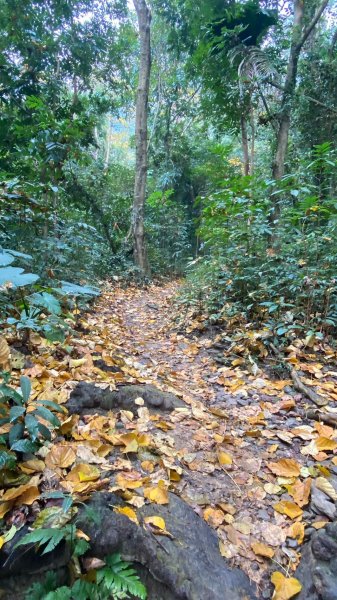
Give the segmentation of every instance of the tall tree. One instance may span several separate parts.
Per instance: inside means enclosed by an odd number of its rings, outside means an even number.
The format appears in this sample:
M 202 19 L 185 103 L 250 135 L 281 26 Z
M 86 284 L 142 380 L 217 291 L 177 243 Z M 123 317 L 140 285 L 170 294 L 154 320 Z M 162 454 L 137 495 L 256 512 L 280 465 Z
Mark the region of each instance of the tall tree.
M 148 163 L 148 149 L 147 130 L 149 89 L 151 65 L 151 41 L 150 37 L 151 17 L 151 12 L 145 0 L 133 0 L 138 20 L 140 43 L 139 80 L 137 93 L 135 134 L 136 140 L 136 166 L 135 175 L 134 198 L 132 213 L 132 227 L 134 258 L 135 262 L 144 273 L 149 272 L 149 267 L 145 243 L 144 224 L 144 213 L 146 190 Z
M 294 0 L 294 16 L 289 57 L 284 85 L 282 87 L 282 94 L 281 105 L 279 113 L 276 149 L 273 165 L 273 175 L 274 179 L 280 179 L 284 174 L 290 127 L 291 123 L 292 104 L 296 86 L 298 63 L 302 49 L 306 41 L 318 22 L 330 0 L 322 0 L 317 9 L 309 24 L 305 27 L 305 21 L 304 4 L 303 0 Z

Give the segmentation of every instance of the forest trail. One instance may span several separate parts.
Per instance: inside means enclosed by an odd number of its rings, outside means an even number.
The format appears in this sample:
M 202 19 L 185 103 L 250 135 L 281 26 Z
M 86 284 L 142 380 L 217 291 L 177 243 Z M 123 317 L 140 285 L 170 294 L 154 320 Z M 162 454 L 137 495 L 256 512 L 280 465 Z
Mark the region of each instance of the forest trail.
M 251 369 L 250 361 L 242 357 L 245 340 L 236 334 L 229 366 L 219 365 L 214 359 L 214 340 L 209 333 L 197 330 L 203 328 L 201 319 L 192 320 L 184 333 L 177 324 L 177 308 L 171 305 L 179 284 L 169 283 L 162 287 L 114 289 L 105 293 L 96 305 L 94 313 L 87 318 L 91 342 L 95 341 L 95 349 L 109 365 L 119 365 L 120 371 L 111 375 L 115 383 L 148 383 L 180 396 L 187 406 L 160 417 L 153 415 L 126 423 L 126 429 L 145 431 L 151 435 L 150 454 L 144 453 L 146 471 L 149 467 L 153 482 L 168 477 L 169 489 L 183 498 L 218 532 L 221 553 L 233 564 L 240 567 L 264 590 L 268 589 L 270 573 L 276 567 L 284 573 L 292 573 L 299 563 L 301 545 L 306 535 L 323 526 L 335 510 L 328 495 L 322 498 L 312 481 L 335 470 L 332 452 L 337 446 L 334 429 L 302 418 L 307 405 L 305 400 L 291 388 L 289 379 L 272 379 L 256 365 Z M 337 374 L 313 360 L 315 355 L 311 354 L 310 365 L 301 362 L 301 368 L 306 369 L 312 385 L 325 385 L 325 393 L 333 393 L 334 384 L 326 379 Z M 250 338 L 262 353 L 261 332 Z M 149 465 L 154 459 L 152 449 L 161 457 L 161 462 Z M 298 349 L 298 361 L 306 355 Z
M 13 354 L 14 377 L 18 383 L 21 375 L 29 376 L 32 384 L 32 402 L 43 397 L 69 408 L 71 414 L 63 414 L 61 427 L 24 474 L 24 484 L 8 491 L 10 500 L 2 503 L 0 509 L 8 527 L 15 521 L 30 524 L 45 504 L 41 493 L 57 490 L 71 494 L 78 501 L 101 489 L 115 493 L 125 501 L 121 513 L 138 524 L 136 511 L 149 502 L 155 516 L 160 504 L 170 504 L 170 491 L 188 503 L 217 533 L 220 552 L 230 565 L 240 567 L 258 587 L 262 598 L 272 598 L 271 576 L 281 578 L 293 574 L 299 564 L 303 542 L 314 532 L 336 518 L 337 482 L 337 436 L 335 428 L 307 418 L 308 401 L 294 390 L 290 379 L 280 378 L 286 372 L 271 370 L 276 358 L 269 355 L 263 331 L 250 330 L 238 319 L 226 322 L 223 331 L 207 328 L 204 314 L 197 316 L 174 303 L 180 283 L 171 282 L 161 286 L 152 285 L 144 289 L 107 284 L 90 311 L 77 315 L 77 326 L 64 343 L 51 343 L 35 334 L 31 334 L 31 352 L 29 359 L 18 352 Z M 326 398 L 328 405 L 320 410 L 321 418 L 333 419 L 335 412 L 337 368 L 335 351 L 323 342 L 306 348 L 303 341 L 294 339 L 286 350 L 286 358 L 297 370 L 303 382 Z M 85 383 L 96 385 L 99 390 L 87 386 L 89 402 L 97 394 L 113 394 L 120 384 L 136 385 L 137 395 L 126 405 L 110 404 L 110 408 L 91 404 L 88 411 L 83 403 Z M 143 384 L 174 394 L 176 406 L 173 411 L 155 407 L 142 397 Z

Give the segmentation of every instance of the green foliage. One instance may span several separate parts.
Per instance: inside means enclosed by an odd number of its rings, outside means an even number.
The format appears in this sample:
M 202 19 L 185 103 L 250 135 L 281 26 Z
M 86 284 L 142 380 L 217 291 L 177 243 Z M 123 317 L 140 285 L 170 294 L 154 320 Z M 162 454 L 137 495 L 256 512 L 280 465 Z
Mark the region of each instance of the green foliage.
M 199 234 L 203 242 L 203 255 L 189 267 L 191 271 L 182 300 L 194 303 L 201 310 L 207 310 L 212 319 L 221 320 L 229 313 L 237 311 L 244 313 L 248 321 L 257 321 L 281 336 L 298 330 L 303 331 L 314 329 L 319 332 L 328 332 L 337 329 L 337 294 L 335 265 L 337 258 L 336 234 L 337 220 L 337 205 L 330 193 L 329 177 L 334 179 L 337 167 L 336 155 L 328 143 L 315 148 L 310 157 L 302 161 L 301 167 L 296 174 L 284 177 L 278 185 L 255 178 L 237 176 L 227 180 L 210 194 L 199 200 L 201 211 L 199 222 Z M 274 208 L 270 200 L 277 197 L 279 215 L 276 229 L 271 228 L 270 221 Z M 321 183 L 316 180 L 317 170 L 324 173 L 324 191 Z
M 38 448 L 46 439 L 51 441 L 52 431 L 60 426 L 60 421 L 54 413 L 63 412 L 63 408 L 51 401 L 40 399 L 30 401 L 31 389 L 31 383 L 29 377 L 23 376 L 20 379 L 20 392 L 17 391 L 6 382 L 0 383 L 0 425 L 10 424 L 9 431 L 2 436 L 2 444 L 0 456 L 0 463 L 5 467 L 10 469 L 15 466 L 16 457 L 15 453 L 20 452 L 34 453 Z M 41 423 L 41 419 L 48 424 Z
M 117 600 L 130 598 L 130 593 L 134 599 L 146 600 L 147 595 L 145 587 L 140 581 L 134 569 L 130 567 L 130 563 L 123 561 L 119 553 L 106 557 L 106 566 L 96 571 L 96 582 L 90 582 L 83 579 L 79 579 L 70 587 L 67 586 L 57 587 L 57 579 L 53 574 L 49 573 L 44 582 L 34 584 L 28 591 L 24 600 L 106 600 L 111 597 Z M 44 544 L 51 538 L 44 537 Z

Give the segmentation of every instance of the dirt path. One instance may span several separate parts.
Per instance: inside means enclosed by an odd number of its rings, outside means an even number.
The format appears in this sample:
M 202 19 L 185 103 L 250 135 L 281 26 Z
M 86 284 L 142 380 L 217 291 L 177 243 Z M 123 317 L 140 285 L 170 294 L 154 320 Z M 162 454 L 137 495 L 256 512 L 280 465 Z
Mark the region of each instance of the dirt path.
M 287 575 L 295 570 L 300 558 L 300 546 L 305 535 L 309 536 L 314 529 L 322 526 L 328 519 L 324 506 L 308 506 L 312 478 L 325 473 L 324 468 L 335 469 L 326 450 L 333 451 L 337 444 L 333 439 L 335 432 L 330 428 L 304 421 L 300 413 L 306 402 L 289 388 L 290 380 L 270 380 L 264 372 L 251 373 L 243 359 L 234 359 L 232 366 L 220 366 L 214 361 L 213 342 L 206 334 L 180 333 L 172 319 L 172 298 L 178 289 L 175 283 L 162 287 L 152 286 L 145 290 L 119 288 L 105 294 L 96 307 L 96 315 L 88 318 L 89 327 L 96 329 L 99 341 L 104 335 L 105 346 L 96 345 L 96 350 L 102 350 L 103 359 L 122 366 L 121 382 L 152 383 L 183 398 L 187 407 L 160 421 L 153 419 L 148 428 L 155 438 L 156 451 L 169 461 L 174 461 L 182 475 L 173 476 L 170 483 L 171 489 L 183 498 L 218 532 L 221 553 L 234 564 L 241 567 L 261 588 L 262 597 L 271 598 L 270 573 L 276 569 Z M 317 438 L 328 440 L 319 449 L 311 447 Z M 120 376 L 114 375 L 116 384 Z M 303 452 L 304 445 L 310 448 Z
M 126 411 L 106 417 L 72 418 L 65 427 L 66 437 L 57 437 L 52 446 L 71 447 L 80 462 L 92 461 L 101 471 L 102 485 L 118 488 L 130 506 L 141 506 L 144 501 L 144 486 L 157 486 L 155 493 L 165 497 L 168 489 L 181 497 L 217 531 L 221 553 L 230 563 L 243 569 L 258 585 L 263 598 L 272 598 L 271 573 L 276 570 L 291 576 L 299 563 L 303 541 L 328 521 L 336 519 L 337 481 L 337 435 L 334 428 L 305 419 L 306 401 L 290 387 L 291 381 L 283 379 L 271 379 L 256 363 L 256 356 L 265 354 L 262 332 L 245 331 L 239 324 L 224 334 L 228 337 L 227 349 L 222 352 L 224 365 L 215 361 L 214 332 L 200 332 L 204 321 L 191 318 L 185 330 L 178 326 L 177 311 L 171 304 L 178 285 L 171 283 L 161 287 L 152 286 L 145 290 L 130 288 L 108 288 L 98 300 L 91 312 L 81 319 L 81 328 L 62 347 L 50 345 L 37 336 L 30 366 L 20 371 L 31 377 L 35 397 L 44 397 L 63 404 L 78 382 L 86 381 L 102 387 L 115 387 L 121 383 L 148 383 L 175 394 L 185 401 L 185 406 L 170 413 L 151 414 L 141 401 L 136 418 Z M 298 339 L 287 348 L 288 357 L 306 383 L 328 398 L 329 404 L 325 411 L 335 411 L 337 371 L 335 351 L 327 346 L 305 349 Z M 47 458 L 45 463 L 54 469 L 52 479 L 42 476 L 40 488 L 59 487 L 73 493 L 87 493 L 101 487 L 101 481 L 76 482 L 71 464 L 63 471 Z M 127 451 L 120 444 L 128 444 L 129 433 L 138 449 Z M 148 441 L 142 445 L 139 441 L 143 433 Z

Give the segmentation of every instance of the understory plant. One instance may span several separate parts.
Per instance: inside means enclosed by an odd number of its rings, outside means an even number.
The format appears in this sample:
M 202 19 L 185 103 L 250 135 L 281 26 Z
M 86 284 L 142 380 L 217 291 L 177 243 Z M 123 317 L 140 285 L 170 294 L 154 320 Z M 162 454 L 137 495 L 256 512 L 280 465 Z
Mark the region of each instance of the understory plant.
M 211 319 L 221 321 L 231 312 L 241 312 L 247 321 L 261 324 L 280 337 L 298 331 L 306 333 L 314 330 L 318 335 L 333 332 L 337 327 L 337 237 L 337 200 L 334 194 L 334 185 L 322 187 L 315 175 L 325 169 L 332 182 L 337 172 L 337 156 L 328 143 L 314 148 L 313 156 L 302 161 L 297 173 L 285 176 L 279 182 L 271 181 L 267 182 L 256 176 L 235 176 L 226 180 L 208 195 L 198 200 L 200 208 L 199 233 L 201 244 L 199 257 L 190 264 L 187 284 L 181 296 L 181 302 L 194 304 L 196 308 L 207 311 Z

